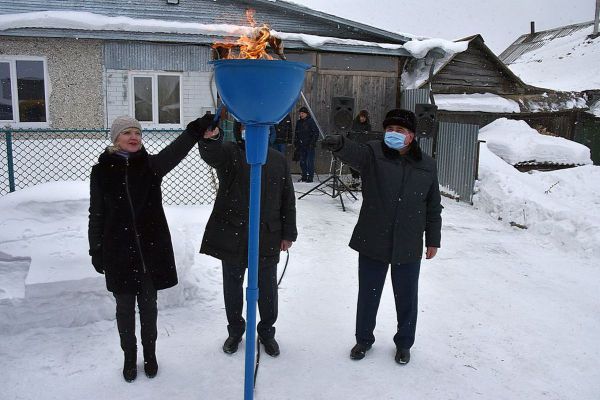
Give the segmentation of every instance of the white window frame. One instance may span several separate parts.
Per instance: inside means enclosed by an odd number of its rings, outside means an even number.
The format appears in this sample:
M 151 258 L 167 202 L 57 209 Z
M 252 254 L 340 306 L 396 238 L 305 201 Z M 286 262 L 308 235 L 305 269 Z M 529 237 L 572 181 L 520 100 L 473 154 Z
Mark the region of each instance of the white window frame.
M 140 121 L 140 124 L 144 127 L 149 128 L 172 129 L 181 129 L 183 125 L 183 74 L 175 72 L 151 71 L 129 71 L 128 75 L 129 85 L 129 110 L 131 116 L 135 117 L 135 106 L 134 77 L 152 77 L 152 122 L 146 121 Z M 158 107 L 158 75 L 165 76 L 175 76 L 179 77 L 179 83 L 180 97 L 179 101 L 180 107 L 180 124 L 164 123 L 159 123 L 158 120 L 159 116 Z
M 17 128 L 45 128 L 50 126 L 49 103 L 49 80 L 47 62 L 46 57 L 26 56 L 8 56 L 0 55 L 0 62 L 9 63 L 11 83 L 11 90 L 13 113 L 13 120 L 0 120 L 0 125 L 5 126 L 3 125 L 13 126 Z M 46 121 L 44 122 L 20 122 L 20 115 L 18 94 L 16 61 L 40 61 L 43 63 L 44 77 L 44 97 Z

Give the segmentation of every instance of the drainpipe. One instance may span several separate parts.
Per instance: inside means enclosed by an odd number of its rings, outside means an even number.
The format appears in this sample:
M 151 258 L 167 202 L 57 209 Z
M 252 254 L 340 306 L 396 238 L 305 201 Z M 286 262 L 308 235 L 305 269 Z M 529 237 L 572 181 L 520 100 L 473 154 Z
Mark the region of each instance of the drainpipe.
M 592 36 L 592 38 L 595 38 L 599 36 L 599 32 L 598 27 L 599 29 L 600 11 L 600 0 L 596 0 L 595 15 L 594 24 L 594 28 Z

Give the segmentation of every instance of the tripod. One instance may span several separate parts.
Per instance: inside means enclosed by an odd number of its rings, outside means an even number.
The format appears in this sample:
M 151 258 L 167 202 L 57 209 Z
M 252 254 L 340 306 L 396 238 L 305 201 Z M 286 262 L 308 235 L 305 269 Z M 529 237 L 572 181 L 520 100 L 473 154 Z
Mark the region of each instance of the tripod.
M 345 211 L 345 207 L 342 195 L 344 191 L 348 193 L 356 200 L 358 200 L 357 198 L 347 186 L 340 178 L 338 172 L 338 159 L 332 156 L 332 169 L 333 171 L 329 177 L 311 189 L 307 192 L 301 195 L 298 199 L 299 200 L 316 190 L 317 190 L 333 198 L 339 197 L 343 212 Z M 332 189 L 332 193 L 327 193 L 322 187 L 324 186 L 328 187 Z M 341 170 L 342 166 L 341 164 L 339 168 Z

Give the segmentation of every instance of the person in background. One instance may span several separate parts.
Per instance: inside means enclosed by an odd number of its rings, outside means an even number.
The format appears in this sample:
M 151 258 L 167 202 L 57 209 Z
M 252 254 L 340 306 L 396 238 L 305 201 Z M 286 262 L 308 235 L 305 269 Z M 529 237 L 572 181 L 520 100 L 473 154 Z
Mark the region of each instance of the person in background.
M 368 133 L 372 130 L 368 111 L 363 109 L 357 115 L 353 121 L 351 129 L 352 132 Z M 351 177 L 352 175 L 352 181 L 350 185 L 353 188 L 357 188 L 359 185 L 360 173 L 356 170 L 350 166 Z
M 406 365 L 410 359 L 410 350 L 414 343 L 418 310 L 418 282 L 422 253 L 428 260 L 435 256 L 440 245 L 442 219 L 441 214 L 442 208 L 435 160 L 422 152 L 415 138 L 416 119 L 413 112 L 395 108 L 388 112 L 383 122 L 384 140 L 369 141 L 365 144 L 359 144 L 340 135 L 326 136 L 323 144 L 339 158 L 361 172 L 363 201 L 359 217 L 350 242 L 350 247 L 359 252 L 358 269 L 359 284 L 355 335 L 357 344 L 351 349 L 350 356 L 354 361 L 362 359 L 375 341 L 374 332 L 376 317 L 387 272 L 390 264 L 397 318 L 397 328 L 394 340 L 396 347 L 395 362 Z M 425 234 L 425 246 L 423 246 L 423 234 Z
M 216 169 L 219 182 L 219 186 L 214 206 L 206 226 L 201 246 L 200 252 L 221 260 L 223 276 L 223 290 L 226 314 L 228 323 L 228 336 L 221 349 L 228 354 L 235 353 L 246 329 L 246 323 L 242 315 L 243 307 L 243 284 L 248 258 L 248 228 L 249 218 L 250 166 L 246 161 L 244 129 L 240 123 L 236 123 L 234 130 L 237 142 L 224 142 L 218 130 L 206 132 L 199 144 L 200 155 L 207 164 Z M 281 153 L 269 147 L 266 162 L 262 169 L 262 177 L 258 284 L 259 292 L 258 303 L 260 318 L 257 328 L 259 341 L 264 345 L 266 353 L 273 357 L 280 355 L 279 345 L 275 339 L 275 325 L 278 315 L 277 268 L 281 251 L 287 251 L 297 238 L 296 215 L 294 190 L 288 163 Z
M 287 114 L 285 118 L 275 126 L 276 138 L 274 143 L 273 148 L 278 151 L 285 155 L 286 151 L 287 144 L 290 143 L 292 134 L 292 126 L 291 115 Z
M 149 378 L 154 378 L 159 370 L 156 355 L 157 325 L 157 290 L 165 289 L 176 285 L 178 281 L 171 238 L 162 204 L 161 185 L 162 178 L 179 163 L 203 135 L 208 126 L 212 123 L 213 115 L 208 114 L 190 123 L 181 135 L 156 155 L 148 154 L 142 143 L 142 128 L 137 120 L 128 116 L 122 116 L 115 119 L 110 130 L 112 144 L 99 156 L 98 163 L 92 167 L 90 181 L 89 236 L 89 252 L 93 266 L 98 273 L 105 275 L 107 289 L 112 292 L 116 301 L 116 317 L 121 347 L 124 353 L 123 377 L 129 383 L 137 378 L 137 340 L 135 334 L 135 309 L 136 299 L 139 309 L 145 373 Z
M 316 143 L 319 137 L 319 130 L 315 122 L 306 107 L 301 107 L 299 110 L 299 119 L 296 123 L 294 144 L 298 154 L 302 175 L 300 182 L 313 182 L 314 176 L 314 164 Z
M 368 111 L 363 109 L 357 115 L 353 121 L 351 128 L 351 131 L 356 132 L 362 132 L 364 133 L 372 131 Z

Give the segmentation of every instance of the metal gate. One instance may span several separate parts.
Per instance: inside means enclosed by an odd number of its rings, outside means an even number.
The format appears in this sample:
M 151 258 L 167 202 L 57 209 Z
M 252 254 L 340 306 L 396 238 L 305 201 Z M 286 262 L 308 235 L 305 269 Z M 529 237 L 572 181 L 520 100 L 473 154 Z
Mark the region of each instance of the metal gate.
M 447 189 L 450 194 L 460 200 L 471 203 L 473 195 L 474 184 L 477 177 L 477 171 L 479 155 L 478 148 L 478 139 L 479 127 L 476 125 L 456 123 L 440 122 L 436 138 L 420 139 L 419 144 L 423 151 L 436 159 L 438 171 L 439 184 Z M 401 107 L 414 112 L 416 103 L 429 103 L 429 89 L 415 89 L 402 92 Z

